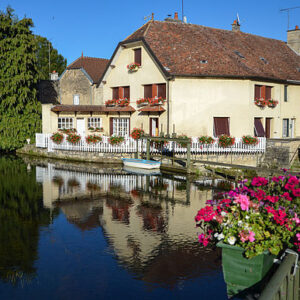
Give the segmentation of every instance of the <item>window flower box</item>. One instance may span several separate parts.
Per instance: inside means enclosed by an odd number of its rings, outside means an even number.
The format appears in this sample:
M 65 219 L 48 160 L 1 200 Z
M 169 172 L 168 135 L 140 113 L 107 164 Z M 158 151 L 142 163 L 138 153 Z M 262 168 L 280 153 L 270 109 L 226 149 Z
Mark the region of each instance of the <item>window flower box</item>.
M 130 102 L 129 99 L 125 98 L 121 98 L 117 100 L 117 105 L 121 107 L 123 107 L 128 106 Z
M 145 106 L 149 105 L 149 99 L 145 98 L 142 98 L 136 101 L 136 102 L 139 107 Z
M 156 97 L 154 98 L 150 98 L 149 100 L 149 104 L 152 106 L 156 106 L 163 105 L 165 101 L 166 100 L 161 97 Z
M 115 107 L 117 105 L 117 101 L 119 100 L 113 99 L 111 100 L 107 100 L 105 103 L 106 106 L 109 107 Z
M 273 108 L 275 108 L 277 106 L 278 102 L 278 101 L 272 99 L 268 100 L 268 105 L 267 103 L 268 107 Z
M 127 65 L 127 67 L 128 71 L 133 72 L 139 71 L 138 70 L 140 66 L 140 64 L 138 63 L 131 63 Z

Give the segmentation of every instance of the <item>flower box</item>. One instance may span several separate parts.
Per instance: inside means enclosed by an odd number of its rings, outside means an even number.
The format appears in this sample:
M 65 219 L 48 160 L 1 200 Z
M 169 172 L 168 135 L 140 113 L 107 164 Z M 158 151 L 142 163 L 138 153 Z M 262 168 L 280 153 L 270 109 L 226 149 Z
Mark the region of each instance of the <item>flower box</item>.
M 135 63 L 130 63 L 132 64 L 128 64 L 127 67 L 128 71 L 133 72 L 135 72 L 139 69 L 140 65 L 141 64 Z
M 262 280 L 266 275 L 273 265 L 274 259 L 276 256 L 269 253 L 269 251 L 265 251 L 261 254 L 254 257 L 250 259 L 245 258 L 243 254 L 245 250 L 241 247 L 229 245 L 222 242 L 218 242 L 216 246 L 222 248 L 222 265 L 224 278 L 227 285 L 227 292 L 229 296 L 235 295 L 244 290 L 256 284 Z

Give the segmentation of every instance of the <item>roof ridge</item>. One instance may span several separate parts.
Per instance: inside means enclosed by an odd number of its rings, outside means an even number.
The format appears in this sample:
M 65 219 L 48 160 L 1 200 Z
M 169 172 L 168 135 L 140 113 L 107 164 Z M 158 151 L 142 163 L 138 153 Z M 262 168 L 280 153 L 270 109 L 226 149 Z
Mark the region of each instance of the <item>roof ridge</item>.
M 145 31 L 143 35 L 144 38 L 146 36 L 148 32 L 150 27 L 154 20 L 150 20 L 148 23 L 147 21 L 148 25 L 148 26 Z
M 138 31 L 148 24 L 150 22 L 154 20 L 151 20 L 141 26 L 131 34 L 124 39 L 124 41 L 129 40 L 129 38 L 133 35 Z

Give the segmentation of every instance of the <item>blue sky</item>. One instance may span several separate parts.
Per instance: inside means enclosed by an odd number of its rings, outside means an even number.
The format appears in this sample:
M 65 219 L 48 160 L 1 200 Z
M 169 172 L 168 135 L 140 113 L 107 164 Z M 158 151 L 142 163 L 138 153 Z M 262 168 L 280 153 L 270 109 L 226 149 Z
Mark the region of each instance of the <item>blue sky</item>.
M 57 0 L 46 1 L 40 0 L 0 0 L 0 10 L 5 10 L 8 4 L 14 9 L 19 18 L 26 16 L 32 18 L 35 25 L 33 29 L 34 33 L 47 37 L 58 51 L 67 59 L 69 64 L 81 55 L 82 50 L 85 56 L 110 58 L 117 44 L 145 23 L 144 16 L 149 16 L 153 12 L 156 20 L 162 20 L 177 10 L 181 19 L 181 6 L 182 0 L 156 0 L 148 1 L 138 0 L 116 1 L 100 0 L 87 0 L 83 1 Z M 224 29 L 231 29 L 231 24 L 238 12 L 242 23 L 241 31 L 286 41 L 287 19 L 287 13 L 278 12 L 282 8 L 300 6 L 300 1 L 292 0 L 217 0 L 213 1 L 195 0 L 184 0 L 184 13 L 190 23 Z M 300 8 L 290 11 L 290 29 L 300 24 Z

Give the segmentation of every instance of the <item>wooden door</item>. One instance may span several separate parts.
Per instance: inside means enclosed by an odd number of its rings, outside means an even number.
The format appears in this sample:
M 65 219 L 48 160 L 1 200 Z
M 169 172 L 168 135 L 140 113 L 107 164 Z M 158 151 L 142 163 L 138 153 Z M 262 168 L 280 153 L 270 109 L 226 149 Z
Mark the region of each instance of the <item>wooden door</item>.
M 270 138 L 271 136 L 271 122 L 272 118 L 266 118 L 265 123 L 265 132 L 266 138 Z

